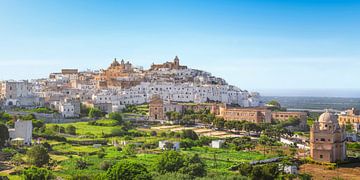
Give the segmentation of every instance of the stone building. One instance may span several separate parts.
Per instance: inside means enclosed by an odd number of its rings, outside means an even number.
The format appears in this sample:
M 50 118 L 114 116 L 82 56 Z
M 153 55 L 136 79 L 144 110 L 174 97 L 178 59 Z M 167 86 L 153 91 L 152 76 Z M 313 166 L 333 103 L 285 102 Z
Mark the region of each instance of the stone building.
M 164 103 L 162 99 L 158 95 L 154 95 L 151 100 L 149 106 L 149 119 L 152 120 L 164 120 L 165 118 L 164 107 Z
M 166 112 L 177 112 L 181 114 L 183 113 L 184 109 L 183 105 L 180 104 L 180 103 L 168 101 L 163 101 L 159 95 L 153 95 L 149 104 L 149 119 L 152 120 L 167 120 Z
M 272 115 L 272 119 L 275 120 L 282 121 L 286 121 L 290 119 L 291 118 L 296 118 L 300 120 L 300 127 L 302 128 L 306 127 L 307 118 L 308 116 L 306 112 L 300 112 L 282 111 L 275 111 L 271 113 Z
M 335 115 L 327 111 L 321 115 L 318 120 L 313 125 L 310 130 L 310 153 L 313 160 L 323 162 L 333 162 L 342 161 L 346 159 L 346 147 L 345 142 L 346 138 L 345 129 L 340 126 Z
M 80 113 L 81 104 L 79 100 L 73 99 L 65 99 L 64 101 L 60 102 L 59 107 L 59 112 L 61 113 L 62 117 L 67 118 L 71 118 L 80 117 L 81 111 Z
M 132 81 L 126 81 L 128 82 L 120 81 L 121 78 L 126 78 L 130 77 L 131 74 L 134 73 L 134 70 L 131 63 L 128 61 L 125 63 L 122 59 L 120 64 L 115 58 L 108 69 L 104 70 L 100 70 L 102 71 L 95 77 L 95 79 L 98 83 L 98 87 L 120 86 L 124 86 L 125 85 L 120 83 L 130 83 L 129 85 L 130 86 L 136 85 L 138 83 L 132 84 L 131 83 Z
M 271 123 L 271 110 L 264 108 L 260 107 L 256 108 L 246 108 L 232 107 L 228 107 L 225 103 L 224 105 L 212 108 L 212 112 L 216 114 L 217 116 L 222 117 L 226 120 L 246 121 L 254 123 Z
M 341 114 L 338 116 L 338 120 L 340 125 L 344 125 L 348 123 L 354 124 L 352 123 L 360 124 L 360 115 L 359 110 L 358 110 L 354 108 L 351 109 L 347 110 L 346 109 L 345 113 Z
M 171 70 L 175 69 L 178 70 L 183 69 L 187 69 L 187 66 L 182 66 L 180 65 L 180 61 L 178 57 L 176 56 L 173 61 L 174 62 L 166 62 L 162 64 L 152 64 L 150 70 L 159 70 L 164 69 Z
M 22 141 L 24 145 L 31 145 L 32 143 L 32 131 L 33 127 L 32 122 L 31 120 L 26 121 L 18 120 L 15 123 L 15 128 L 13 129 L 9 129 L 9 134 L 10 140 Z
M 4 81 L 0 83 L 0 99 L 4 100 L 6 106 L 13 106 L 20 105 L 20 100 L 18 99 L 25 97 L 29 97 L 31 94 L 31 84 L 26 80 L 22 81 Z

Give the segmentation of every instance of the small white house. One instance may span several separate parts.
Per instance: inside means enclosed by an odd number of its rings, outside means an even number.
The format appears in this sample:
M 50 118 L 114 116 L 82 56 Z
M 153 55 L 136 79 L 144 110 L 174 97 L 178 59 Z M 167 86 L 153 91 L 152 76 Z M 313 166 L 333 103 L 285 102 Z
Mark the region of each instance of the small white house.
M 164 140 L 163 141 L 159 141 L 159 148 L 163 150 L 166 150 L 166 145 L 167 143 L 171 143 L 173 146 L 173 148 L 172 146 L 173 150 L 177 151 L 180 150 L 180 142 L 171 142 Z
M 284 172 L 287 174 L 298 174 L 298 170 L 297 166 L 293 165 L 285 165 L 284 168 Z
M 11 141 L 15 141 L 13 140 L 20 141 L 24 141 L 22 142 L 26 145 L 31 145 L 32 143 L 32 130 L 33 128 L 32 121 L 28 120 L 29 121 L 17 120 L 15 123 L 15 128 L 13 129 L 9 129 L 9 136 Z
M 225 140 L 213 140 L 211 143 L 211 147 L 214 148 L 222 148 L 222 147 L 225 142 Z

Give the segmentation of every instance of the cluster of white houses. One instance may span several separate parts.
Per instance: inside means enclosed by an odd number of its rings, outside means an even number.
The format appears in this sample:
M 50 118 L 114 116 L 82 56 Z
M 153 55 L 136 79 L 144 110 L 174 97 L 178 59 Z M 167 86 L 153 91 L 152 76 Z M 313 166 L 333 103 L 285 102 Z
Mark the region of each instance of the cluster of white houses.
M 181 65 L 178 56 L 173 61 L 160 64 L 153 64 L 149 70 L 145 70 L 133 67 L 131 63 L 123 60 L 119 62 L 115 59 L 108 69 L 97 71 L 86 71 L 80 72 L 76 69 L 64 69 L 59 73 L 53 73 L 47 78 L 28 81 L 2 81 L 0 84 L 0 99 L 3 107 L 41 107 L 45 106 L 51 108 L 60 112 L 63 118 L 71 118 L 80 116 L 80 103 L 90 107 L 96 107 L 106 112 L 119 111 L 127 105 L 132 105 L 149 103 L 153 95 L 160 95 L 162 99 L 170 101 L 199 103 L 214 102 L 237 105 L 243 107 L 256 107 L 261 105 L 259 93 L 252 93 L 227 84 L 225 80 L 213 76 L 208 72 L 188 68 Z

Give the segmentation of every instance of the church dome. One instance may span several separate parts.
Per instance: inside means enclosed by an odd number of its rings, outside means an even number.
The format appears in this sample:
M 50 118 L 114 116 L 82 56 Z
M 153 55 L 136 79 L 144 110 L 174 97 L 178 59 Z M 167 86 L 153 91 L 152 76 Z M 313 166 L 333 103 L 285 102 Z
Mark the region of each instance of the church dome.
M 319 123 L 337 123 L 337 117 L 332 113 L 331 113 L 327 110 L 322 114 L 321 114 L 318 120 Z

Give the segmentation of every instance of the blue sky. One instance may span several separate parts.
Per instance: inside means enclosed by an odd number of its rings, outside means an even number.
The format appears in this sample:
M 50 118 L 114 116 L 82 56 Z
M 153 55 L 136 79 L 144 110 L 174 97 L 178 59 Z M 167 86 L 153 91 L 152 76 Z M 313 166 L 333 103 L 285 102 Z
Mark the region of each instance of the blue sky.
M 141 1 L 61 0 L 26 0 L 0 0 L 0 79 L 27 79 L 45 77 L 51 72 L 58 71 L 63 68 L 95 69 L 106 68 L 114 57 L 130 60 L 134 64 L 148 68 L 153 62 L 158 63 L 170 60 L 177 54 L 182 63 L 194 68 L 205 70 L 224 78 L 230 83 L 245 89 L 269 92 L 279 89 L 289 91 L 313 89 L 317 90 L 336 89 L 358 91 L 360 87 L 360 1 L 341 0 L 337 1 L 326 0 L 287 0 L 279 1 L 263 0 L 223 1 L 207 0 L 155 1 L 145 0 Z

